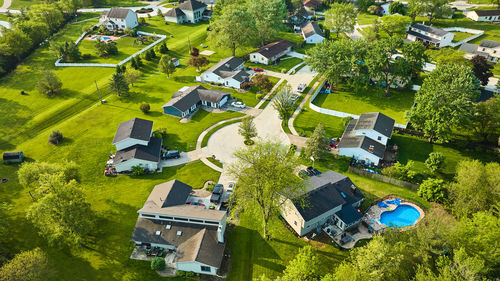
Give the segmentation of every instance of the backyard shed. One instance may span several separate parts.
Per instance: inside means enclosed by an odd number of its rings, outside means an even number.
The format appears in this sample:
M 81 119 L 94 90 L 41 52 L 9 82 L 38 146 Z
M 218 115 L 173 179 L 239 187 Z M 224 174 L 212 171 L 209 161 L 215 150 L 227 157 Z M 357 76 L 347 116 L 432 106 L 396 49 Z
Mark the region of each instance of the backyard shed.
M 18 163 L 22 163 L 24 159 L 24 156 L 22 151 L 19 151 L 15 152 L 6 152 L 3 154 L 3 158 L 4 164 Z

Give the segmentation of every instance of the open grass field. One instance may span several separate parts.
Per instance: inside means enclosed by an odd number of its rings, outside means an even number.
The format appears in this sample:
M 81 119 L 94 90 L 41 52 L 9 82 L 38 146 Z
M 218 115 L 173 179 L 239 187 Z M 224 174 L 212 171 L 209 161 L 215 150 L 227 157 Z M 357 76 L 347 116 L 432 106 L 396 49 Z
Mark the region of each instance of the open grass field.
M 352 89 L 344 85 L 340 85 L 333 94 L 319 94 L 313 102 L 316 105 L 325 108 L 358 115 L 362 113 L 373 112 L 381 112 L 396 120 L 396 123 L 406 124 L 406 120 L 404 116 L 405 111 L 409 110 L 413 104 L 414 96 L 414 92 L 407 90 L 397 90 L 391 89 L 389 96 L 385 97 L 381 88 L 370 87 L 360 93 L 354 93 Z
M 144 48 L 150 44 L 141 45 L 140 43 L 136 44 L 134 43 L 137 38 L 126 36 L 114 41 L 118 49 L 118 54 L 106 57 L 100 57 L 96 54 L 95 43 L 96 45 L 96 40 L 85 39 L 80 42 L 79 47 L 80 51 L 82 55 L 87 54 L 91 55 L 90 59 L 85 60 L 83 59 L 79 60 L 78 63 L 110 63 L 112 64 L 117 63 L 123 60 Z M 153 44 L 153 41 L 149 42 Z
M 458 42 L 468 38 L 469 37 L 473 36 L 473 34 L 464 32 L 459 32 L 455 31 L 451 33 L 454 33 L 455 35 L 453 39 L 453 42 Z

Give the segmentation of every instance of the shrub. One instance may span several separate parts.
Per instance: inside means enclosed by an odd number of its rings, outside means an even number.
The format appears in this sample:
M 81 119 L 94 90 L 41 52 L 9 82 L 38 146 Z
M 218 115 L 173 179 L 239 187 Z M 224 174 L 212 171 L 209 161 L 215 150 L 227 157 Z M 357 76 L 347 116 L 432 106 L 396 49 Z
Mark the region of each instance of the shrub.
M 349 122 L 353 119 L 353 118 L 349 116 L 347 117 L 342 118 L 342 121 L 343 127 L 346 127 Z
M 165 269 L 166 263 L 164 258 L 159 257 L 155 257 L 151 262 L 151 269 L 156 271 L 160 271 L 164 269 Z
M 191 56 L 195 57 L 199 56 L 199 49 L 198 49 L 194 47 L 193 47 L 190 53 Z
M 144 103 L 140 105 L 140 110 L 145 114 L 147 114 L 150 110 L 150 105 L 148 103 Z
M 285 74 L 287 71 L 285 68 L 282 68 L 281 71 L 281 73 Z
M 133 166 L 131 169 L 132 174 L 136 176 L 144 175 L 145 174 L 145 170 L 142 166 L 138 165 L 139 166 Z
M 417 173 L 416 172 L 412 170 L 414 162 L 410 159 L 406 165 L 404 165 L 399 162 L 395 163 L 393 166 L 382 169 L 382 173 L 390 177 L 405 181 L 413 181 Z
M 91 59 L 91 54 L 83 54 L 82 57 L 83 60 L 87 60 Z
M 157 130 L 153 131 L 153 137 L 162 139 L 163 140 L 163 144 L 165 145 L 167 137 L 168 136 L 166 128 L 158 128 Z
M 437 152 L 433 152 L 431 153 L 430 153 L 428 158 L 426 159 L 425 164 L 428 169 L 433 173 L 437 172 L 438 171 L 444 167 L 445 156 L 441 153 Z
M 257 94 L 256 97 L 256 99 L 260 100 L 265 96 L 262 94 Z
M 423 181 L 418 190 L 417 194 L 421 197 L 430 202 L 445 203 L 447 200 L 447 190 L 445 187 L 444 181 L 440 179 L 429 178 Z
M 49 140 L 48 140 L 50 144 L 57 145 L 61 143 L 63 139 L 63 134 L 58 130 L 54 130 L 56 131 L 52 131 L 52 132 L 49 136 Z

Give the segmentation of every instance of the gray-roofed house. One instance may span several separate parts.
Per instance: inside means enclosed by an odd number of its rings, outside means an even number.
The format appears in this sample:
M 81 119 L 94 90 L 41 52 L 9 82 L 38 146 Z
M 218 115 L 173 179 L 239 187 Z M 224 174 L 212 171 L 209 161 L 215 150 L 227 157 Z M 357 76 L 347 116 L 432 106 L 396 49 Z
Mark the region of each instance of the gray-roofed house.
M 307 44 L 314 44 L 323 42 L 325 38 L 323 32 L 319 26 L 316 22 L 309 22 L 309 23 L 305 25 L 302 29 L 302 35 Z
M 152 137 L 152 132 L 153 122 L 151 121 L 138 118 L 134 118 L 120 124 L 115 134 L 113 141 L 117 151 L 113 159 L 113 165 L 117 172 L 130 171 L 135 166 L 141 166 L 151 171 L 157 170 L 160 159 L 160 155 L 162 143 L 162 139 Z
M 419 41 L 425 43 L 423 44 L 432 45 L 436 47 L 443 47 L 450 46 L 453 40 L 455 34 L 442 29 L 437 28 L 429 26 L 423 24 L 415 23 L 409 29 L 406 34 L 406 38 L 410 41 Z
M 199 78 L 200 82 L 220 84 L 224 86 L 240 89 L 243 82 L 248 82 L 250 76 L 244 69 L 244 61 L 238 57 L 232 56 L 233 57 L 224 58 L 201 74 Z
M 323 229 L 326 225 L 334 225 L 339 233 L 339 234 L 349 229 L 354 227 L 360 223 L 362 215 L 357 209 L 363 202 L 364 196 L 361 192 L 348 177 L 333 171 L 327 171 L 317 176 L 314 176 L 306 180 L 307 193 L 299 196 L 305 196 L 305 204 L 300 204 L 298 200 L 290 199 L 286 201 L 282 210 L 282 216 L 287 222 L 296 232 L 299 236 L 303 236 L 319 228 Z
M 165 114 L 183 118 L 196 111 L 201 105 L 216 108 L 221 108 L 230 98 L 230 93 L 222 91 L 210 89 L 207 89 L 200 85 L 182 88 L 171 97 L 173 98 L 162 107 Z
M 177 7 L 171 9 L 165 13 L 164 17 L 165 21 L 177 23 L 181 24 L 186 23 L 196 23 L 206 18 L 207 13 L 204 12 L 207 10 L 207 6 L 205 3 L 195 0 L 189 0 L 184 2 Z
M 225 245 L 224 236 L 227 215 L 225 211 L 212 210 L 207 206 L 190 204 L 197 198 L 192 196 L 192 187 L 177 180 L 172 180 L 155 186 L 143 206 L 138 212 L 139 214 L 131 239 L 138 247 L 151 246 L 171 250 L 175 252 L 173 263 L 168 265 L 182 271 L 204 274 L 216 275 L 222 263 Z
M 99 23 L 105 26 L 108 30 L 112 31 L 117 30 L 123 30 L 127 28 L 130 29 L 135 28 L 138 24 L 138 19 L 136 13 L 130 9 L 122 8 L 116 8 L 114 7 L 110 9 L 103 11 L 99 18 Z
M 268 44 L 262 47 L 256 51 L 249 54 L 249 58 L 251 62 L 255 63 L 259 63 L 267 65 L 277 62 L 280 58 L 284 56 L 290 52 L 293 44 L 291 42 L 284 40 L 280 40 L 275 42 Z
M 479 10 L 475 11 L 468 11 L 464 12 L 464 15 L 468 18 L 474 21 L 481 22 L 496 22 L 500 21 L 500 10 Z
M 352 119 L 346 127 L 338 146 L 339 150 L 339 155 L 351 157 L 359 161 L 364 161 L 367 163 L 371 163 L 378 165 L 385 155 L 387 142 L 392 136 L 395 120 L 381 113 L 377 112 L 375 113 L 362 113 L 358 119 Z
M 500 42 L 496 41 L 488 40 L 482 40 L 479 45 L 473 44 L 465 43 L 460 46 L 459 50 L 466 52 L 465 57 L 469 59 L 476 55 L 482 56 L 486 58 L 489 62 L 497 63 L 500 58 Z

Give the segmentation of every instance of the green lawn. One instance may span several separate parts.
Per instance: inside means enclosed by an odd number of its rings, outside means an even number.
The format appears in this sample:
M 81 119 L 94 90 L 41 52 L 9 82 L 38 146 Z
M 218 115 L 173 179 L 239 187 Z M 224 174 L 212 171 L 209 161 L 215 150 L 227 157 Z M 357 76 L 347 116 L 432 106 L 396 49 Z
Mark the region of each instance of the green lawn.
M 453 37 L 453 42 L 458 42 L 463 40 L 474 35 L 474 34 L 464 32 L 460 32 L 454 31 L 453 34 L 455 34 L 454 39 Z
M 366 13 L 359 13 L 357 19 L 358 24 L 360 25 L 364 25 L 373 24 L 376 19 L 380 17 L 379 16 Z
M 80 63 L 110 63 L 112 64 L 117 63 L 123 60 L 144 48 L 150 44 L 141 45 L 143 44 L 134 44 L 135 39 L 137 38 L 126 36 L 115 41 L 118 49 L 118 54 L 106 57 L 101 57 L 97 56 L 95 48 L 96 41 L 94 40 L 85 39 L 80 42 L 79 47 L 80 51 L 82 55 L 87 54 L 91 55 L 91 58 L 86 60 L 82 59 L 77 62 Z M 154 43 L 152 41 L 148 43 Z
M 146 6 L 145 4 L 140 2 L 141 1 L 133 0 L 104 0 L 102 5 L 98 6 L 101 7 L 117 7 L 115 6 L 124 7 Z M 45 3 L 41 0 L 12 0 L 12 5 L 11 3 L 10 9 L 19 9 L 28 7 L 32 5 Z M 88 6 L 91 7 L 93 6 Z
M 397 90 L 391 89 L 390 95 L 386 97 L 383 93 L 382 88 L 376 89 L 378 88 L 371 87 L 358 93 L 354 93 L 352 89 L 344 85 L 340 85 L 334 93 L 328 94 L 319 94 L 313 102 L 316 105 L 321 107 L 358 115 L 362 113 L 373 112 L 381 112 L 396 120 L 396 123 L 405 124 L 406 120 L 404 116 L 404 112 L 410 109 L 413 103 L 414 97 L 414 91 L 402 90 Z
M 246 68 L 247 67 L 258 68 L 262 68 L 266 70 L 282 73 L 286 73 L 287 72 L 296 65 L 302 62 L 304 60 L 298 59 L 300 58 L 285 56 L 287 57 L 283 57 L 277 65 L 267 65 L 252 63 L 245 63 Z

